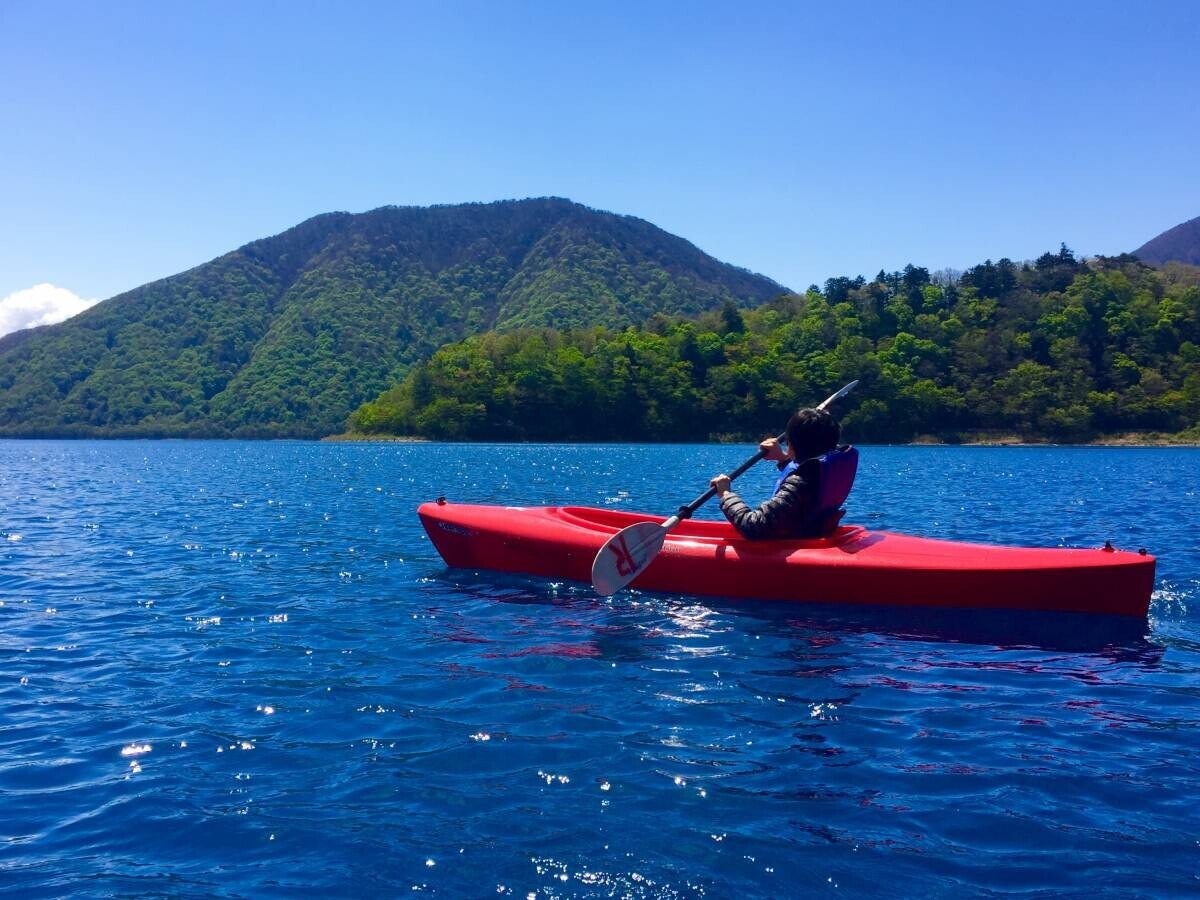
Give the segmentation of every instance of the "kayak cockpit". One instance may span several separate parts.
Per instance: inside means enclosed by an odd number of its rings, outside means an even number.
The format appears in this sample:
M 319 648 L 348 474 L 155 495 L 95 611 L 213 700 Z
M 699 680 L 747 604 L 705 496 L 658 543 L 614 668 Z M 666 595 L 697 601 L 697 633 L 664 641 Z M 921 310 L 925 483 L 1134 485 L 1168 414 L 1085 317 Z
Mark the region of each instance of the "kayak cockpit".
M 683 540 L 719 543 L 752 543 L 765 546 L 786 544 L 796 549 L 818 549 L 836 547 L 864 533 L 864 528 L 855 525 L 839 526 L 829 537 L 780 541 L 745 541 L 730 523 L 723 521 L 689 519 L 681 522 L 672 529 L 669 540 Z M 617 510 L 570 506 L 548 508 L 545 512 L 564 523 L 600 534 L 609 535 L 631 525 L 644 522 L 662 523 L 666 517 L 634 513 Z

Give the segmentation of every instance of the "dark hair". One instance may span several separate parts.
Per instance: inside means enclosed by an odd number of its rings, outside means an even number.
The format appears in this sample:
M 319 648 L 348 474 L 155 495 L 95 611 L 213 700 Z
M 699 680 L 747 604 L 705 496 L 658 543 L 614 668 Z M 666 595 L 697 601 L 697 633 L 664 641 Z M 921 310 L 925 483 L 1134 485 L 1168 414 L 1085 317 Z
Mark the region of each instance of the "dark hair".
M 786 429 L 788 443 L 793 452 L 793 458 L 798 462 L 818 456 L 837 447 L 840 436 L 840 424 L 825 410 L 806 408 L 798 411 L 789 419 Z

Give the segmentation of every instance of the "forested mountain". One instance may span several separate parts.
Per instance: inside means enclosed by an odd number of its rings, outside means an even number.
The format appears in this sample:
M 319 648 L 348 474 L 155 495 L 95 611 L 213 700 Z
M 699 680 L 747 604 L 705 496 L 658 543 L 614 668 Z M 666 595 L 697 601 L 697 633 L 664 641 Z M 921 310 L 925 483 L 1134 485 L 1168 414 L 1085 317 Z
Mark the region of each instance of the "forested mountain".
M 22 331 L 0 338 L 0 434 L 91 434 L 319 436 L 343 429 L 347 414 L 444 344 L 484 330 L 536 326 L 617 328 L 645 321 L 656 313 L 695 314 L 727 304 L 754 305 L 784 291 L 768 279 L 720 262 L 685 241 L 639 219 L 598 211 L 558 198 L 543 199 L 421 208 L 386 207 L 362 214 L 333 213 L 316 217 L 275 237 L 259 240 L 199 267 L 111 298 L 63 324 Z
M 935 282 L 922 267 L 878 275 L 874 280 L 834 278 L 802 295 L 784 295 L 750 312 L 728 308 L 691 320 L 656 316 L 642 329 L 533 330 L 476 336 L 442 349 L 395 387 L 353 414 L 353 430 L 471 439 L 592 439 L 701 441 L 731 436 L 754 439 L 778 431 L 795 405 L 815 402 L 852 378 L 863 384 L 839 406 L 849 440 L 903 441 L 927 434 L 953 440 L 979 431 L 1070 442 L 1124 431 L 1186 432 L 1200 441 L 1200 269 L 1178 266 L 1159 273 L 1128 256 L 1080 261 L 1065 247 L 1026 265 L 988 261 L 957 276 L 943 272 Z
M 1133 254 L 1145 264 L 1158 266 L 1173 262 L 1200 266 L 1200 216 L 1165 231 L 1138 248 Z

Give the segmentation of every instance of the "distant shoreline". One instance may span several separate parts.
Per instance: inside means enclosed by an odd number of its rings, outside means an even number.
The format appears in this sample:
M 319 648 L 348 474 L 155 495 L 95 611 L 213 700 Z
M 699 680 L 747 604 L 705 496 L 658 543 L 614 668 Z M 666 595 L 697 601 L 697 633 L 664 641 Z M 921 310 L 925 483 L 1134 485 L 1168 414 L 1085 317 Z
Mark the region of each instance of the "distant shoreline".
M 1015 435 L 965 435 L 959 440 L 946 440 L 931 436 L 919 436 L 905 445 L 912 446 L 971 446 L 994 447 L 1057 447 L 1200 447 L 1200 439 L 1190 436 L 1173 435 L 1154 432 L 1105 435 L 1086 441 L 1073 442 L 1067 441 L 1061 442 L 1037 439 L 1025 439 Z
M 74 433 L 0 434 L 0 440 L 57 440 L 68 441 L 91 440 L 111 441 L 134 440 L 175 441 L 292 441 L 328 443 L 468 444 L 502 444 L 516 446 L 538 444 L 618 445 L 623 444 L 692 444 L 700 446 L 713 446 L 755 443 L 752 438 L 738 438 L 734 436 L 714 441 L 691 441 L 619 440 L 603 441 L 568 439 L 544 441 L 445 441 L 410 435 L 343 433 L 321 437 L 293 435 L 210 435 L 111 433 Z M 1010 434 L 963 434 L 950 439 L 932 435 L 921 435 L 908 442 L 874 444 L 870 441 L 854 442 L 862 445 L 926 447 L 1101 448 L 1200 448 L 1200 440 L 1188 432 L 1185 436 L 1150 432 L 1145 434 L 1131 433 L 1101 436 L 1089 441 L 1067 442 L 1023 438 Z
M 340 434 L 326 436 L 319 439 L 320 442 L 376 442 L 399 443 L 435 443 L 429 439 L 418 436 L 394 435 L 373 435 L 349 432 Z
M 1156 433 L 1111 435 L 1084 442 L 1054 442 L 1047 440 L 1027 440 L 1014 435 L 966 436 L 960 440 L 946 440 L 931 436 L 920 436 L 912 441 L 878 446 L 982 447 L 1050 448 L 1063 447 L 1123 448 L 1128 447 L 1173 448 L 1200 448 L 1200 440 Z M 582 445 L 675 443 L 656 441 L 590 441 L 566 439 L 554 441 L 494 442 L 460 441 L 443 441 L 414 436 L 350 433 L 321 437 L 320 442 L 377 443 L 441 443 L 454 444 L 497 443 L 518 446 L 525 444 L 578 444 Z M 736 443 L 754 443 L 751 439 L 741 440 L 693 442 L 702 445 L 717 446 Z

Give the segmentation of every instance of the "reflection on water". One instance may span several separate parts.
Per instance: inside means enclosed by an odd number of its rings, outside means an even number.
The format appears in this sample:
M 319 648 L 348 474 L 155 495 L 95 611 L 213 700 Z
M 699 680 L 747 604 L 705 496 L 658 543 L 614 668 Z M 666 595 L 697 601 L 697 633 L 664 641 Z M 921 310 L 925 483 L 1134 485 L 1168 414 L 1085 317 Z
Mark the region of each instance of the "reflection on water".
M 555 583 L 506 573 L 467 572 L 445 568 L 434 577 L 445 584 L 453 595 L 467 595 L 479 600 L 519 605 L 579 605 L 583 608 L 609 607 L 615 619 L 625 610 L 651 605 L 685 631 L 704 631 L 725 615 L 733 623 L 743 620 L 775 626 L 792 636 L 845 632 L 876 635 L 897 640 L 934 641 L 989 646 L 999 650 L 1027 648 L 1101 655 L 1128 661 L 1156 662 L 1162 657 L 1163 640 L 1152 640 L 1152 621 L 1123 616 L 966 609 L 871 607 L 814 603 L 786 603 L 717 598 L 687 599 L 627 589 L 616 602 L 598 598 L 584 585 Z

